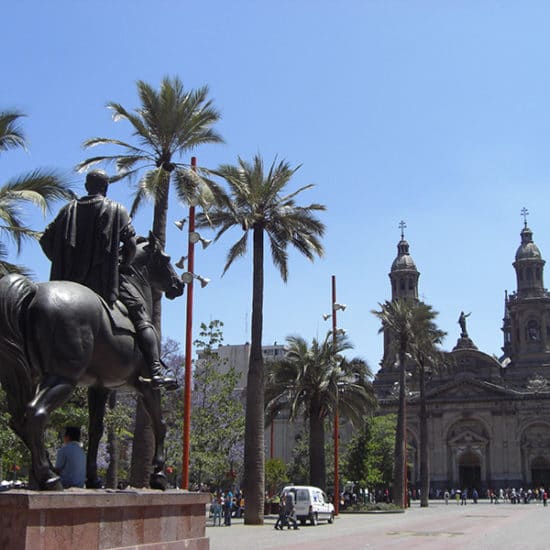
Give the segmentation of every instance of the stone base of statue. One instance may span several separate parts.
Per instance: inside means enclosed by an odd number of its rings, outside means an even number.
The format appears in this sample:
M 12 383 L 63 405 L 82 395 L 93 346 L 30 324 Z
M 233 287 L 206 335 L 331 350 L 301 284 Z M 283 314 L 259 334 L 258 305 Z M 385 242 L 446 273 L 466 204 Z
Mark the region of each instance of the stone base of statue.
M 474 343 L 469 336 L 461 336 L 457 341 L 457 343 L 453 349 L 453 351 L 454 351 L 461 349 L 471 349 L 476 350 L 478 349 L 476 345 Z
M 206 514 L 205 506 L 209 501 L 209 495 L 202 493 L 189 493 L 175 490 L 163 492 L 148 490 L 136 490 L 120 491 L 70 489 L 63 492 L 38 492 L 19 490 L 0 493 L 0 549 L 13 550 L 102 550 L 106 549 L 147 550 L 209 550 L 209 541 L 205 534 Z

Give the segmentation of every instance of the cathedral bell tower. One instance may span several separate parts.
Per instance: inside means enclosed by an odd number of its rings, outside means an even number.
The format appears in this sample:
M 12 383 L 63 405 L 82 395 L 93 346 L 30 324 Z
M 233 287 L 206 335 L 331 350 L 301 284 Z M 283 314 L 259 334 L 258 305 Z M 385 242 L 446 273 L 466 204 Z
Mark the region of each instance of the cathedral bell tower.
M 412 258 L 409 253 L 409 244 L 404 238 L 404 230 L 406 226 L 405 222 L 401 221 L 399 227 L 401 230 L 401 239 L 397 245 L 398 253 L 392 264 L 389 276 L 391 281 L 392 291 L 392 301 L 399 299 L 410 299 L 418 302 L 418 280 L 420 275 Z
M 409 253 L 409 245 L 404 236 L 405 222 L 401 221 L 399 225 L 401 232 L 401 239 L 397 245 L 397 255 L 392 264 L 389 276 L 391 283 L 392 294 L 391 301 L 402 300 L 410 300 L 418 303 L 418 280 L 420 275 L 412 258 Z M 395 351 L 391 351 L 392 333 L 388 330 L 384 330 L 384 355 L 381 363 L 383 368 L 394 370 L 395 356 Z
M 516 272 L 517 288 L 516 292 L 505 296 L 505 313 L 503 326 L 504 340 L 503 350 L 511 361 L 513 367 L 520 366 L 525 367 L 550 366 L 550 293 L 544 288 L 543 279 L 543 270 L 545 262 L 539 249 L 533 241 L 533 233 L 527 225 L 527 211 L 524 207 L 521 212 L 524 217 L 524 226 L 521 232 L 521 243 L 516 253 L 513 265 Z

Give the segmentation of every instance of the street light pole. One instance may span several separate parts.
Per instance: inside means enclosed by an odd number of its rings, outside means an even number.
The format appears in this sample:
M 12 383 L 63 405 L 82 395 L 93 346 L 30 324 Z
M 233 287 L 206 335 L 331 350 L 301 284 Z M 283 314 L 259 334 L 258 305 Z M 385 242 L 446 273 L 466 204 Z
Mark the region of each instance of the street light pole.
M 192 328 L 193 306 L 193 277 L 187 285 L 186 318 L 185 348 L 184 405 L 183 432 L 182 478 L 182 489 L 189 489 L 189 468 L 190 446 L 191 403 L 192 359 Z M 188 272 L 194 273 L 194 243 L 191 238 L 188 238 Z M 195 231 L 195 205 L 189 206 L 189 220 L 188 235 Z M 196 157 L 191 157 L 191 164 L 192 170 L 196 170 Z
M 336 395 L 334 417 L 334 511 L 335 515 L 339 515 L 339 471 L 338 473 L 339 462 L 339 407 L 338 386 L 336 386 Z M 337 338 L 336 298 L 336 276 L 332 274 L 332 333 L 334 345 L 336 350 Z

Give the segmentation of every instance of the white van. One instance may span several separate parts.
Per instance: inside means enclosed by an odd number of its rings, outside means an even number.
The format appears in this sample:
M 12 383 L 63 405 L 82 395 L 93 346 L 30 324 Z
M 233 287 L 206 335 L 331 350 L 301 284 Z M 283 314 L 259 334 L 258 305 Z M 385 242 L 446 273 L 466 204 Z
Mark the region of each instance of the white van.
M 329 502 L 325 493 L 320 488 L 309 486 L 287 486 L 283 489 L 283 493 L 293 492 L 294 494 L 296 517 L 303 526 L 308 519 L 312 525 L 317 525 L 319 520 L 326 520 L 331 524 L 334 519 L 334 508 L 333 504 Z

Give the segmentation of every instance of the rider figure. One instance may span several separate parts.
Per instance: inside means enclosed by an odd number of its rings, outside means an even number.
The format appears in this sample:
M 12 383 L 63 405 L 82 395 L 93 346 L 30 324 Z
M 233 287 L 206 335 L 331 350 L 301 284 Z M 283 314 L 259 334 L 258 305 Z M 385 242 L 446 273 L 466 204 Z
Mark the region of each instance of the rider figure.
M 106 198 L 109 179 L 105 172 L 96 169 L 87 175 L 85 184 L 88 195 L 71 201 L 61 209 L 57 216 L 46 229 L 40 241 L 43 251 L 52 262 L 50 280 L 70 280 L 87 286 L 99 294 L 111 307 L 117 299 L 126 305 L 130 319 L 135 326 L 138 344 L 147 365 L 153 387 L 176 385 L 175 379 L 163 376 L 160 358 L 160 339 L 143 304 L 143 299 L 132 282 L 132 277 L 136 275 L 130 266 L 136 251 L 136 238 L 129 214 L 121 204 Z

